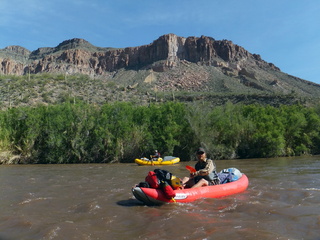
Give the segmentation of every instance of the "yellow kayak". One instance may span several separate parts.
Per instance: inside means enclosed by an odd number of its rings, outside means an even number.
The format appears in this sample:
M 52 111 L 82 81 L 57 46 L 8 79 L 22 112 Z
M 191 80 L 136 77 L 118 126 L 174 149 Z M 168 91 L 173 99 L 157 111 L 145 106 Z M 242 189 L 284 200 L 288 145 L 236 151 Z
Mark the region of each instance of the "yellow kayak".
M 180 158 L 178 157 L 168 156 L 163 157 L 165 158 L 159 158 L 155 160 L 151 160 L 147 158 L 135 159 L 135 163 L 137 163 L 139 165 L 171 165 L 180 162 Z

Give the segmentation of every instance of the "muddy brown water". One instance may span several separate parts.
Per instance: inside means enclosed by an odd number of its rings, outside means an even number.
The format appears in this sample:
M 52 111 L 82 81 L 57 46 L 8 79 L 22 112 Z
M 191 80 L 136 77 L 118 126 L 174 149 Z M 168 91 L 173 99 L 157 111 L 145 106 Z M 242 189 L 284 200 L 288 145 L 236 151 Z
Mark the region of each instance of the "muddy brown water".
M 154 166 L 138 166 L 134 164 L 45 165 L 14 165 L 10 166 L 0 165 L 0 240 L 71 239 L 83 240 L 100 239 L 260 239 L 320 239 L 320 156 L 307 157 L 215 161 L 218 169 L 237 167 L 249 177 L 249 188 L 244 193 L 220 199 L 202 199 L 188 204 L 167 204 L 155 207 L 145 206 L 134 198 L 130 190 L 133 185 L 143 180 L 149 170 L 154 170 Z M 194 165 L 195 162 L 183 162 L 175 165 L 162 167 L 181 177 L 188 175 L 185 165 Z

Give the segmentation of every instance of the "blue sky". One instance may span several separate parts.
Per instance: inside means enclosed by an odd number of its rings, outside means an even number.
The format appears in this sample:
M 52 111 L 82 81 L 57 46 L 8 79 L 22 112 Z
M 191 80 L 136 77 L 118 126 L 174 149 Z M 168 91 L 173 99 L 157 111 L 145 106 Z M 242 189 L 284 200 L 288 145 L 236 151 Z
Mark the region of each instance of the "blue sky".
M 0 0 L 0 49 L 10 45 L 18 45 L 33 51 L 40 47 L 54 47 L 63 41 L 74 38 L 82 38 L 99 47 L 130 47 L 148 44 L 165 34 L 172 33 L 184 37 L 194 36 L 199 37 L 203 35 L 212 37 L 217 40 L 227 39 L 253 53 L 260 54 L 265 61 L 273 63 L 284 72 L 320 84 L 320 0 L 212 0 L 88 0 Z

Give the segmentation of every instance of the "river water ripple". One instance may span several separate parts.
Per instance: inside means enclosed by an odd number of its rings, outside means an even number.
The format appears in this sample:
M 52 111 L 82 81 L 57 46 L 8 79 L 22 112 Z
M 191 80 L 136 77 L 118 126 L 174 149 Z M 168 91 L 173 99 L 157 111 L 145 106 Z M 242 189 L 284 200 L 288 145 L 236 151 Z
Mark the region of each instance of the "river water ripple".
M 143 205 L 132 196 L 131 188 L 134 184 L 144 180 L 147 172 L 156 168 L 151 166 L 138 166 L 134 164 L 45 165 L 16 165 L 10 166 L 0 165 L 0 240 L 71 239 L 83 240 L 100 239 L 213 239 L 301 239 L 320 240 L 320 156 L 307 157 L 234 160 L 215 161 L 218 169 L 236 167 L 247 175 L 250 183 L 247 192 L 221 199 L 202 199 L 193 203 L 181 204 L 167 204 L 162 206 L 150 207 Z M 194 165 L 195 162 L 182 163 L 162 167 L 181 177 L 188 175 L 185 165 Z

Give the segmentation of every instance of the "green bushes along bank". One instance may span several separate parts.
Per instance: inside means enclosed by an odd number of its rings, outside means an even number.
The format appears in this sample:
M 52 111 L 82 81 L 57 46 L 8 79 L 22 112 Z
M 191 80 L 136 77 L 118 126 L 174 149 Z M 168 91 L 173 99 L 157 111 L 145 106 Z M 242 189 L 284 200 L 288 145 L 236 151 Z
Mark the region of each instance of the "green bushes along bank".
M 205 105 L 199 105 L 193 106 L 172 102 L 147 106 L 139 106 L 124 102 L 112 103 L 99 106 L 82 103 L 66 103 L 48 106 L 11 108 L 0 112 L 0 151 L 10 153 L 7 157 L 18 156 L 19 162 L 30 163 L 91 163 L 132 162 L 137 157 L 148 157 L 154 149 L 158 149 L 163 155 L 179 156 L 182 161 L 193 159 L 195 147 L 202 145 L 207 148 L 211 157 L 218 159 L 289 156 L 320 153 L 320 109 L 303 107 L 299 105 L 274 107 L 257 105 L 238 105 L 228 104 L 208 110 Z

